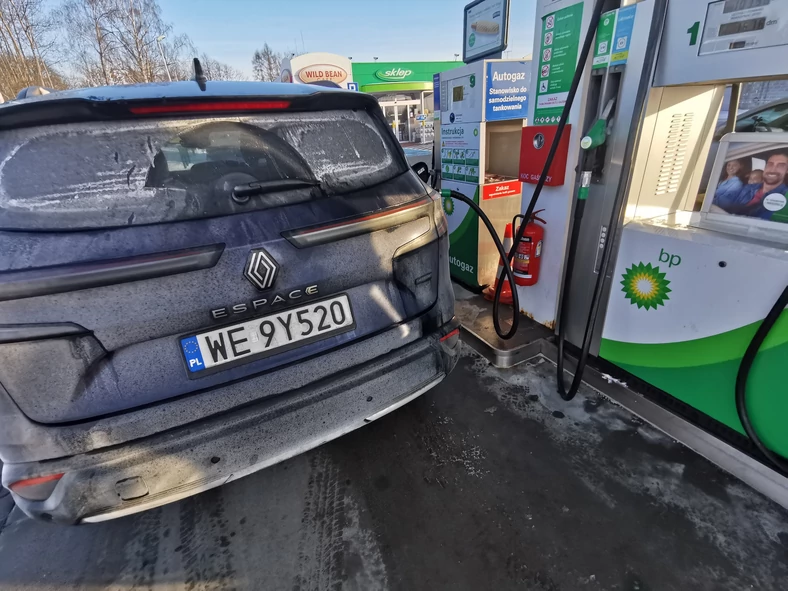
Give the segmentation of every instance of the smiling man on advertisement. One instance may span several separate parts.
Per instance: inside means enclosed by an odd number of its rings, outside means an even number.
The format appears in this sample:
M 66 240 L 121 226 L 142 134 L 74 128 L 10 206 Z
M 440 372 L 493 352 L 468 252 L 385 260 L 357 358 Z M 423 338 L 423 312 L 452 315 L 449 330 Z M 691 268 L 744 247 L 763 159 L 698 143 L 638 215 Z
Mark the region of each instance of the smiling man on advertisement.
M 788 149 L 772 154 L 767 160 L 763 172 L 763 182 L 756 184 L 746 184 L 737 195 L 733 196 L 728 194 L 720 195 L 713 203 L 728 213 L 752 217 L 756 217 L 767 220 L 772 218 L 774 211 L 764 206 L 764 198 L 772 194 L 786 195 L 788 188 L 785 183 L 785 178 L 788 173 Z

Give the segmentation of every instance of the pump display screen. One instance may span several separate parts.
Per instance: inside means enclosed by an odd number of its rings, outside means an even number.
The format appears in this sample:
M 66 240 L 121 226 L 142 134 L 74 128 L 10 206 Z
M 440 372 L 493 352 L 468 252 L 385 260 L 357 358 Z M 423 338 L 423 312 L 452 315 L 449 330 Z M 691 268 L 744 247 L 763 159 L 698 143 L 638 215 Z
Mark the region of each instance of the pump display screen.
M 459 102 L 463 100 L 464 96 L 464 86 L 457 86 L 453 87 L 452 94 L 452 98 L 453 102 Z
M 770 3 L 770 0 L 726 0 L 724 8 L 724 14 L 766 6 Z
M 763 16 L 761 18 L 738 21 L 721 25 L 719 31 L 719 36 L 735 35 L 752 31 L 756 31 L 764 29 L 766 20 Z
M 700 56 L 727 52 L 788 45 L 788 19 L 786 15 L 788 0 L 720 0 L 708 4 L 699 52 Z

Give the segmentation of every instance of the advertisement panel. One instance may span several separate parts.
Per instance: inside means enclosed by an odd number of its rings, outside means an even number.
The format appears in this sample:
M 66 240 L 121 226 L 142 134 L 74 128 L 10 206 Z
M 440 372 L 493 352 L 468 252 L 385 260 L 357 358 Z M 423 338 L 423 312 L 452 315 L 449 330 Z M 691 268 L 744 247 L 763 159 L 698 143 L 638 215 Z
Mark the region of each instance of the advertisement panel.
M 509 0 L 478 0 L 465 6 L 464 20 L 463 62 L 468 63 L 495 54 L 499 54 L 506 48 L 508 40 L 508 16 Z
M 788 222 L 788 143 L 767 141 L 776 136 L 769 134 L 763 134 L 766 138 L 758 142 L 738 141 L 724 141 L 719 151 L 719 157 L 712 174 L 717 174 L 711 180 L 709 189 L 705 196 L 704 211 L 713 214 L 724 214 L 767 221 L 784 223 Z M 781 140 L 788 134 L 779 134 Z
M 530 62 L 519 61 L 517 62 L 488 62 L 486 72 L 485 109 L 485 121 L 494 121 L 527 118 L 528 106 L 528 94 L 530 86 Z

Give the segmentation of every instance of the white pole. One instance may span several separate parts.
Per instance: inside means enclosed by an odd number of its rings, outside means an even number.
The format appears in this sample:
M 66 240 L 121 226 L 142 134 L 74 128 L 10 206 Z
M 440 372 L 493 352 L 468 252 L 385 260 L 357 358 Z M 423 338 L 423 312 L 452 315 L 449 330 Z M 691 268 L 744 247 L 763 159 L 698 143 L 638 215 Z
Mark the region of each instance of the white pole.
M 164 65 L 167 76 L 169 81 L 172 82 L 171 74 L 162 48 L 161 42 L 166 36 L 162 35 L 158 37 L 157 36 L 156 40 Z

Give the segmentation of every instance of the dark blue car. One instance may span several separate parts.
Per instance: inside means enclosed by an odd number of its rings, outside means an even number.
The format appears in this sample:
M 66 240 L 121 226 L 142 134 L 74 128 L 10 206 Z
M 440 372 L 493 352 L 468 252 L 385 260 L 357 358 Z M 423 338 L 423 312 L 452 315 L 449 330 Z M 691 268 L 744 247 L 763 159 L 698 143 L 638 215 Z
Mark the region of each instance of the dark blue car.
M 0 458 L 3 462 L 2 481 L 28 516 L 65 523 L 100 521 L 158 506 L 223 484 L 314 447 L 364 425 L 410 401 L 439 383 L 455 366 L 458 343 L 453 294 L 449 280 L 447 228 L 439 197 L 411 171 L 374 98 L 361 93 L 294 84 L 208 82 L 203 91 L 194 81 L 59 92 L 0 105 Z

